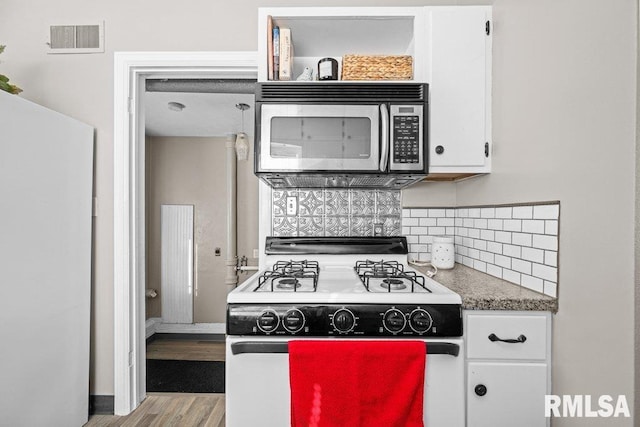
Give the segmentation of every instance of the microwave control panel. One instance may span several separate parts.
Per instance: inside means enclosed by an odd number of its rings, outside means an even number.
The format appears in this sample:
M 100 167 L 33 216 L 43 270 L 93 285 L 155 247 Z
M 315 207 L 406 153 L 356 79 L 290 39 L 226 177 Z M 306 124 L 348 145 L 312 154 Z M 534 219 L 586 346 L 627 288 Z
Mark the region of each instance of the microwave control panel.
M 419 105 L 392 105 L 390 109 L 391 117 L 391 170 L 418 170 L 423 168 L 423 107 Z

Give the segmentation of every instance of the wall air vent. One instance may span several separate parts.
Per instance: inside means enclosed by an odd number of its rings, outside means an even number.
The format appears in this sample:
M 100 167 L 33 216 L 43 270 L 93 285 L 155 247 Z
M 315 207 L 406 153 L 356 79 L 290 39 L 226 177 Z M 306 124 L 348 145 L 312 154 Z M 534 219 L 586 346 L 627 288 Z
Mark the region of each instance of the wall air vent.
M 98 24 L 78 25 L 53 25 L 49 27 L 50 41 L 46 44 L 49 46 L 48 53 L 54 54 L 65 53 L 104 53 L 104 23 L 96 23 Z

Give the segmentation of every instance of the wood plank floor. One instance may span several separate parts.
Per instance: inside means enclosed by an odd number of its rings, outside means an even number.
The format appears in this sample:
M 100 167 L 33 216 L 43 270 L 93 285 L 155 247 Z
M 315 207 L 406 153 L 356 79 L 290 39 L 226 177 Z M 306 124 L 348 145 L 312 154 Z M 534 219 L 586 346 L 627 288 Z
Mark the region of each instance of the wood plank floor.
M 171 426 L 188 427 L 225 427 L 225 399 L 224 394 L 192 394 L 170 393 L 149 393 L 147 397 L 135 411 L 126 416 L 102 415 L 92 415 L 85 427 L 159 427 Z
M 213 361 L 225 361 L 225 342 L 179 339 L 166 339 L 158 338 L 148 344 L 146 350 L 146 355 L 147 359 L 180 360 Z

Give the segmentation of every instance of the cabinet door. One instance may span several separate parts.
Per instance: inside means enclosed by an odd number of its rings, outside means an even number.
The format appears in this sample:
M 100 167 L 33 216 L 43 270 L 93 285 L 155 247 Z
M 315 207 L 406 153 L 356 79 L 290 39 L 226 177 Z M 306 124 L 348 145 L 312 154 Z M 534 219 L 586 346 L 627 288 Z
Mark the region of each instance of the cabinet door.
M 488 172 L 489 161 L 485 154 L 485 143 L 489 142 L 490 126 L 489 98 L 490 94 L 490 37 L 486 33 L 486 24 L 490 16 L 490 9 L 486 7 L 433 7 L 431 11 L 431 68 L 430 97 L 430 172 Z
M 548 420 L 545 416 L 544 409 L 544 397 L 547 392 L 547 365 L 543 363 L 504 363 L 470 362 L 468 366 L 467 387 L 467 427 L 543 427 L 548 425 Z M 484 391 L 481 386 L 485 387 Z

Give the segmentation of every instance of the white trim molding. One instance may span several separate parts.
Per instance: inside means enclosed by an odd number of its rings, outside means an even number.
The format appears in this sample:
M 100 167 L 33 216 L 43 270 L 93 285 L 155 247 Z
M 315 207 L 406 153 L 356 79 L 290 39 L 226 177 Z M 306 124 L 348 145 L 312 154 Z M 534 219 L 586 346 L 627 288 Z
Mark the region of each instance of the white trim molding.
M 144 82 L 146 78 L 210 78 L 257 79 L 257 61 L 255 52 L 115 52 L 114 57 L 114 411 L 116 415 L 126 415 L 133 411 L 145 397 L 145 326 L 144 305 L 145 301 L 144 188 L 144 117 L 141 99 L 144 92 Z

